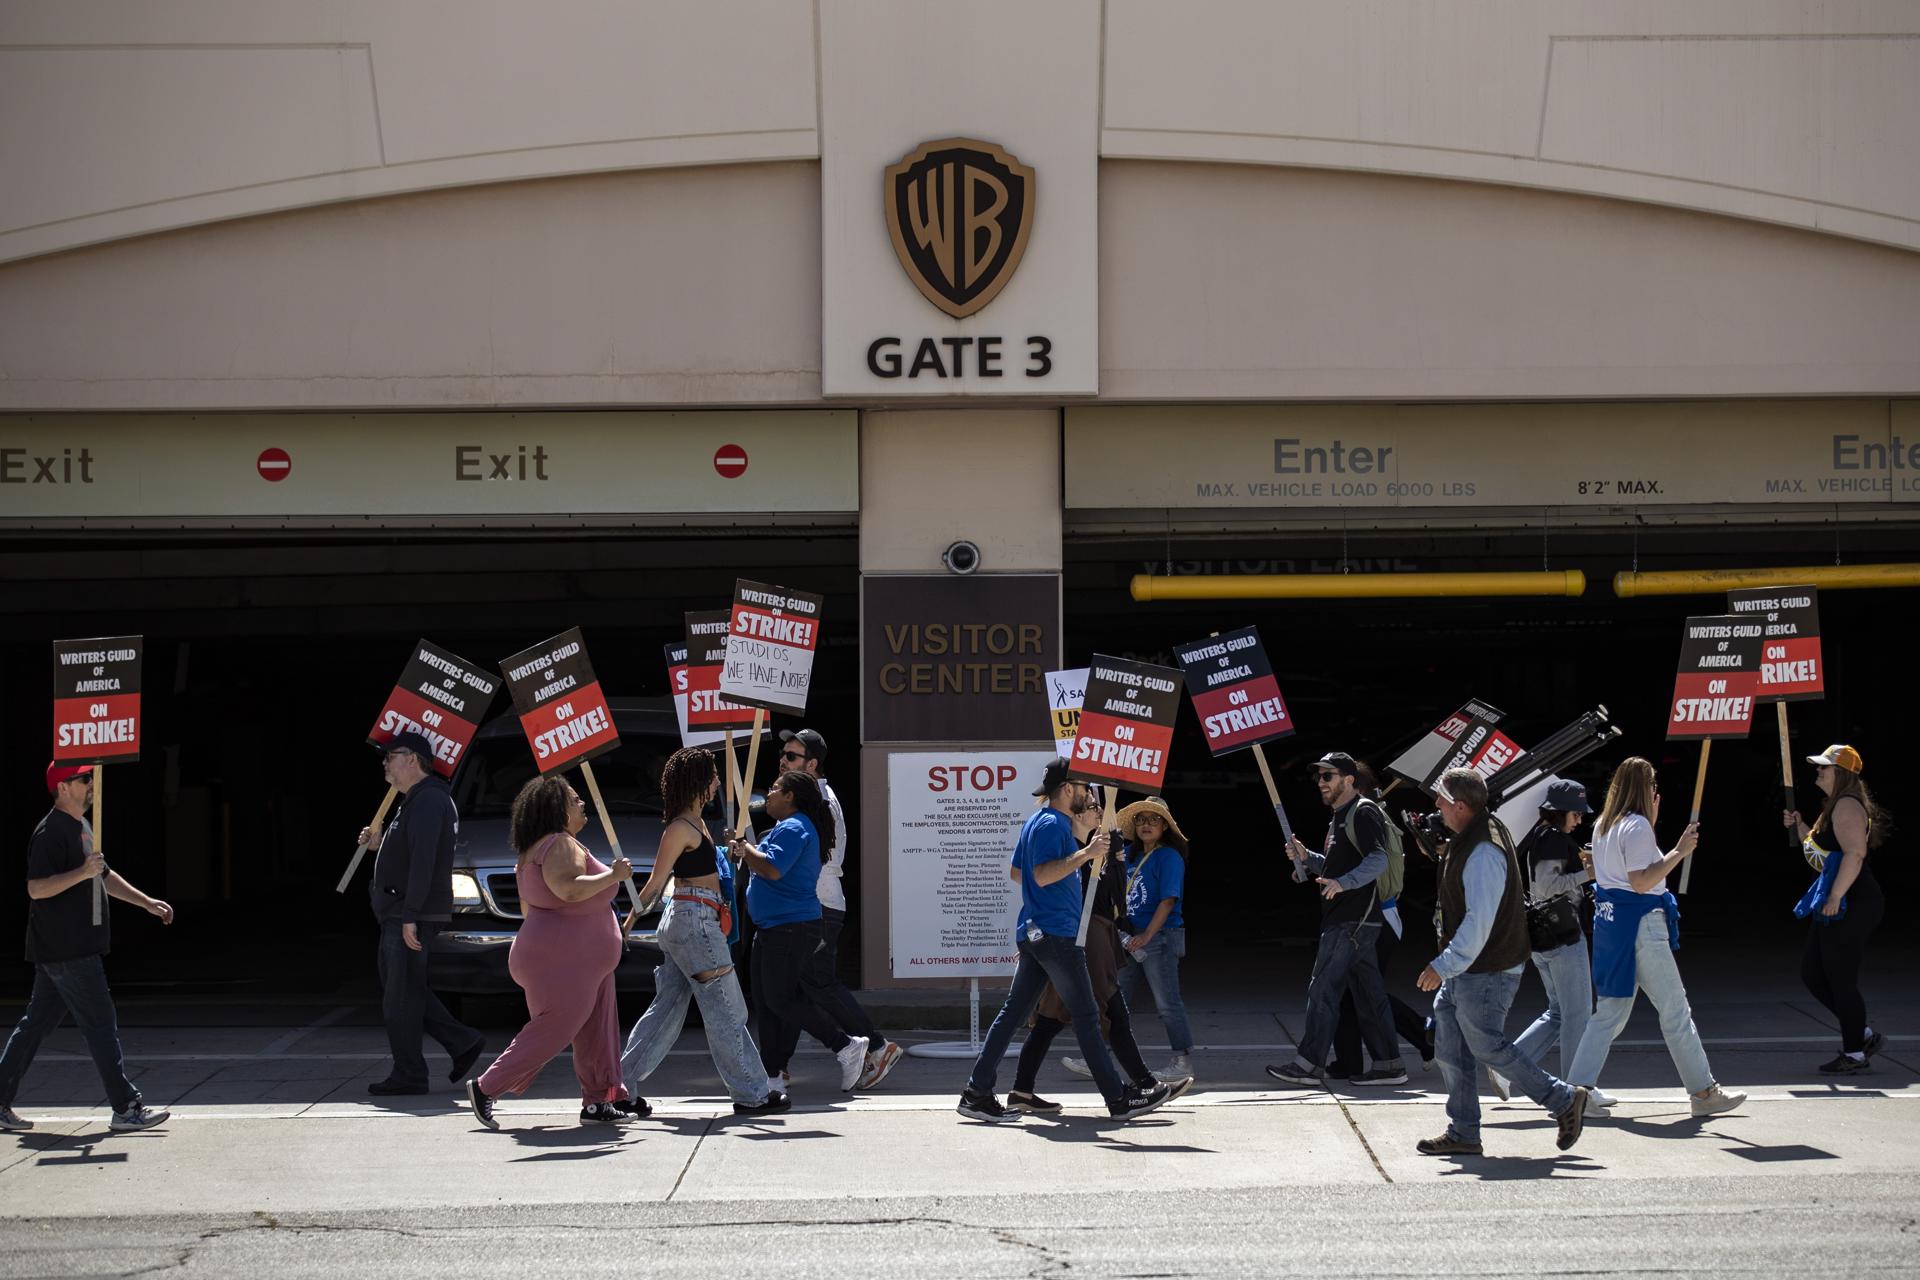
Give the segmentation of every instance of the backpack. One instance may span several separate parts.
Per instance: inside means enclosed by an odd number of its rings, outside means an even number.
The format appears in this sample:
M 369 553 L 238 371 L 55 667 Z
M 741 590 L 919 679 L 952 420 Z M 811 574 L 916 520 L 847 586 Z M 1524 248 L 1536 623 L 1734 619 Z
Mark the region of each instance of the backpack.
M 1398 823 L 1378 802 L 1363 797 L 1349 812 L 1345 825 L 1345 834 L 1350 843 L 1359 848 L 1355 827 L 1358 812 L 1363 805 L 1371 806 L 1378 811 L 1384 825 L 1387 866 L 1375 883 L 1377 899 L 1383 906 L 1391 904 L 1397 900 L 1404 885 L 1405 861 L 1403 833 Z

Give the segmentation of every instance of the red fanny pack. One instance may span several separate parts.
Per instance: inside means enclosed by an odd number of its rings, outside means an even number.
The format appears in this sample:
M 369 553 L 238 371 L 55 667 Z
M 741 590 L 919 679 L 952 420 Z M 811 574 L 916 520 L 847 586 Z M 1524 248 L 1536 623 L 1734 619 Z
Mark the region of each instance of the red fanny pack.
M 731 935 L 733 923 L 731 906 L 719 898 L 701 894 L 676 892 L 673 896 L 676 900 L 692 901 L 716 909 L 720 931 L 725 935 Z

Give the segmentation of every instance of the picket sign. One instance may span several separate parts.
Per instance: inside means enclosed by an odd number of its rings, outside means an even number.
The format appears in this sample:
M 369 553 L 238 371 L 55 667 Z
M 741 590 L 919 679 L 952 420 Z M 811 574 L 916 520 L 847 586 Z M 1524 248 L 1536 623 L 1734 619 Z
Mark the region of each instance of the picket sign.
M 1797 809 L 1786 702 L 1824 698 L 1824 664 L 1822 656 L 1817 589 L 1811 586 L 1785 586 L 1750 590 L 1730 590 L 1727 596 L 1729 614 L 1764 617 L 1767 649 L 1763 655 L 1758 701 L 1775 701 L 1780 749 L 1784 810 Z M 1788 827 L 1785 833 L 1790 851 L 1798 854 L 1801 845 L 1797 832 Z
M 1717 738 L 1746 738 L 1750 732 L 1761 679 L 1765 624 L 1759 617 L 1730 614 L 1686 617 L 1665 735 L 1668 741 L 1698 739 L 1701 749 L 1689 820 L 1691 824 L 1699 820 L 1711 742 Z M 1678 892 L 1689 891 L 1694 856 L 1685 859 Z
M 94 765 L 92 773 L 92 811 L 91 818 L 94 852 L 99 855 L 102 851 L 103 808 L 102 803 L 104 765 Z M 97 927 L 102 924 L 105 896 L 104 873 L 93 877 L 92 910 L 92 924 Z
M 397 788 L 389 785 L 385 795 L 368 826 L 368 840 L 360 843 L 336 887 L 336 892 L 343 894 L 371 844 L 379 839 L 381 825 L 398 794 Z

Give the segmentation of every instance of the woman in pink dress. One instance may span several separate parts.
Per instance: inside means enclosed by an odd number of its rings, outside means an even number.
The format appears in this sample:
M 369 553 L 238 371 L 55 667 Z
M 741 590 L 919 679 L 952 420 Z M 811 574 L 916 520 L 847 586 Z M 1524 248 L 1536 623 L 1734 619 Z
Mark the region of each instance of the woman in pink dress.
M 525 918 L 510 948 L 509 967 L 512 977 L 524 989 L 531 1020 L 480 1077 L 468 1081 L 469 1097 L 477 1120 L 488 1129 L 498 1129 L 493 1102 L 504 1093 L 521 1094 L 569 1043 L 582 1092 L 581 1123 L 615 1123 L 625 1114 L 646 1115 L 644 1103 L 615 1107 L 628 1098 L 619 1067 L 620 1043 L 614 976 L 622 951 L 620 928 L 610 900 L 633 874 L 629 860 L 620 857 L 608 868 L 572 837 L 586 826 L 584 802 L 564 778 L 556 774 L 536 778 L 521 789 L 511 809 L 511 840 L 519 855 L 516 877 Z

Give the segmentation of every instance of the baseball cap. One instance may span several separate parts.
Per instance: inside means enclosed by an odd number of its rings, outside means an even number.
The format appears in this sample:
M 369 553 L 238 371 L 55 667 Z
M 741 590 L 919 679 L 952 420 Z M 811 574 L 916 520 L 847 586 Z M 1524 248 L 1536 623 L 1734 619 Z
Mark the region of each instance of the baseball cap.
M 433 747 L 423 734 L 407 729 L 395 735 L 380 748 L 383 755 L 403 751 L 411 752 L 419 756 L 423 764 L 430 763 L 434 756 Z
M 1592 813 L 1585 786 L 1573 780 L 1555 778 L 1549 783 L 1543 807 L 1556 812 L 1586 814 Z
M 1041 785 L 1032 792 L 1033 796 L 1046 796 L 1068 781 L 1069 761 L 1063 757 L 1055 757 L 1045 768 Z
M 46 784 L 50 795 L 55 793 L 58 784 L 85 775 L 90 775 L 95 767 L 91 764 L 67 765 L 55 761 L 50 763 L 46 771 Z
M 1829 746 L 1820 754 L 1805 757 L 1810 763 L 1836 767 L 1860 775 L 1864 770 L 1863 759 L 1858 751 L 1849 745 L 1836 743 Z
M 1314 762 L 1313 767 L 1328 767 L 1339 773 L 1352 777 L 1357 777 L 1359 771 L 1357 763 L 1350 754 L 1343 752 L 1330 752 Z
M 822 735 L 810 728 L 803 728 L 799 730 L 782 730 L 779 735 L 782 742 L 799 742 L 810 759 L 824 763 L 827 753 L 827 745 Z

